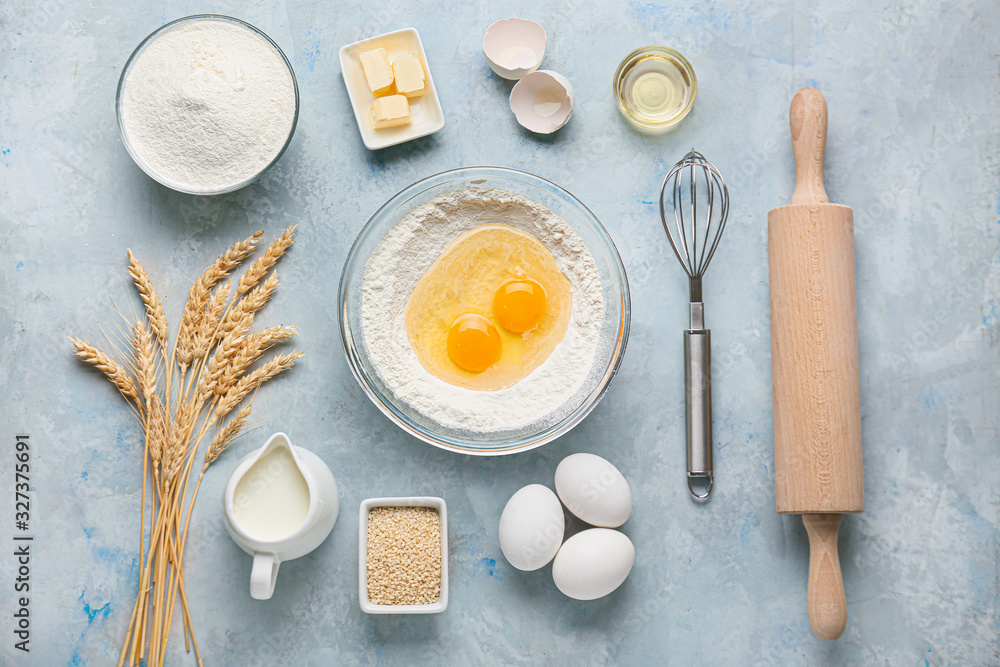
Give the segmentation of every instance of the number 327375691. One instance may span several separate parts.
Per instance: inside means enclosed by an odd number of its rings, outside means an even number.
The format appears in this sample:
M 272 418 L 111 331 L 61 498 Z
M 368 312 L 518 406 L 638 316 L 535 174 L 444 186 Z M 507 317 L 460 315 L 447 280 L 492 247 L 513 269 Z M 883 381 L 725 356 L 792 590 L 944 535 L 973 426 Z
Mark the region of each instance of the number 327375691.
M 30 502 L 28 494 L 30 487 L 30 454 L 29 445 L 26 436 L 18 436 L 16 444 L 15 487 L 15 522 L 26 522 L 30 520 Z

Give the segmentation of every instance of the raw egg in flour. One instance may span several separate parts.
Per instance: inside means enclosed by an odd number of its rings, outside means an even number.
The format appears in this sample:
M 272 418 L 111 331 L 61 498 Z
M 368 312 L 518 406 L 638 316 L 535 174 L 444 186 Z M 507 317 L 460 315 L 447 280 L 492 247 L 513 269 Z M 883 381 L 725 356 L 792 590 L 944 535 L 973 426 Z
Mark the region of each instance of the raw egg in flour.
M 493 304 L 495 314 L 501 326 L 511 332 L 522 333 L 535 327 L 544 315 L 546 304 L 545 291 L 537 281 L 526 279 L 511 279 L 504 282 L 495 293 Z
M 478 373 L 484 371 L 496 363 L 501 358 L 502 346 L 500 335 L 489 320 L 478 314 L 468 313 L 458 317 L 448 331 L 447 346 L 449 354 L 456 364 L 469 371 Z
M 566 334 L 572 308 L 572 291 L 570 283 L 545 245 L 531 234 L 507 225 L 490 223 L 465 231 L 448 245 L 414 287 L 406 306 L 405 323 L 410 344 L 424 368 L 430 373 L 451 384 L 477 390 L 490 391 L 512 386 L 544 362 Z

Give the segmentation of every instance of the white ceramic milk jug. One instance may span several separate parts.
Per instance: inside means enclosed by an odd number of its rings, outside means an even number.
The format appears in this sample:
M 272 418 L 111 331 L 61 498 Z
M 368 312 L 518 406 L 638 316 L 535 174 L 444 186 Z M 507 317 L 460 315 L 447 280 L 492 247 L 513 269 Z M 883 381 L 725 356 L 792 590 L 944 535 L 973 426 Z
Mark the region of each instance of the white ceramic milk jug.
M 226 526 L 234 541 L 254 559 L 251 573 L 250 592 L 253 599 L 268 599 L 272 596 L 280 563 L 306 555 L 320 545 L 330 533 L 336 520 L 339 507 L 337 485 L 329 467 L 312 452 L 292 445 L 285 434 L 280 432 L 273 435 L 260 450 L 250 453 L 239 462 L 228 480 L 223 497 L 223 506 Z

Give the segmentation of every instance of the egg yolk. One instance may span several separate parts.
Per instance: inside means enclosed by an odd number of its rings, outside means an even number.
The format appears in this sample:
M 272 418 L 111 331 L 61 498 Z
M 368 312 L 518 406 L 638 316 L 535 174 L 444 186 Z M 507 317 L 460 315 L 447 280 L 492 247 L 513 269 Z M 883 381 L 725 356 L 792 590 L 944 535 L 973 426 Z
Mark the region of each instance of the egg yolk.
M 546 296 L 543 288 L 537 281 L 526 279 L 511 279 L 504 282 L 495 293 L 493 304 L 495 316 L 502 327 L 516 333 L 522 333 L 535 327 L 544 316 L 546 305 Z
M 431 374 L 452 385 L 478 391 L 495 391 L 510 387 L 529 375 L 547 359 L 566 334 L 572 312 L 572 286 L 546 245 L 527 232 L 508 225 L 492 222 L 461 232 L 441 253 L 414 286 L 406 301 L 405 323 L 408 342 L 423 367 Z M 480 326 L 459 325 L 473 318 Z
M 502 344 L 500 336 L 496 329 L 488 319 L 475 313 L 467 313 L 458 317 L 450 327 L 447 338 L 447 347 L 449 355 L 460 367 L 471 372 L 482 372 L 494 365 L 501 358 Z

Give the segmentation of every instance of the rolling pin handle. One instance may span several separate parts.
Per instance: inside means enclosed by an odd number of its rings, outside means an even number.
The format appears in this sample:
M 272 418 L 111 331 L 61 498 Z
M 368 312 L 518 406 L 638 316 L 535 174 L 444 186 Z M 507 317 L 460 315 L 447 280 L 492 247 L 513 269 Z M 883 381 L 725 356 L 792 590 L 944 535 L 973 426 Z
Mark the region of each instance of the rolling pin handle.
M 847 611 L 846 600 L 838 550 L 838 537 L 842 514 L 803 514 L 802 518 L 808 534 L 810 546 L 810 554 L 807 609 L 810 623 L 815 635 L 821 640 L 834 640 L 839 638 L 845 630 L 847 621 Z
M 793 98 L 790 109 L 790 126 L 796 171 L 796 183 L 790 204 L 809 204 L 830 202 L 824 188 L 823 175 L 827 130 L 827 108 L 825 99 L 821 92 L 813 88 L 806 88 L 799 91 Z

